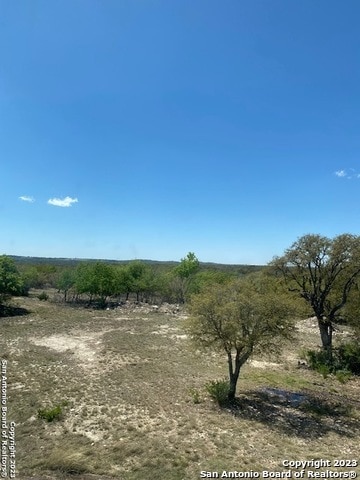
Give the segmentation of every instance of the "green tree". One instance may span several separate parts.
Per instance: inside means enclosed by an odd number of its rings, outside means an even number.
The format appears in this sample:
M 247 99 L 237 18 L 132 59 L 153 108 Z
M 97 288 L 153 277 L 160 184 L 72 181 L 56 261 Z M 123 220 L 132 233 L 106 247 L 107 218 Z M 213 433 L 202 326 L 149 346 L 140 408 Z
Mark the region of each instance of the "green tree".
M 207 290 L 191 298 L 190 306 L 190 316 L 184 328 L 198 347 L 206 349 L 210 348 L 227 353 L 229 380 L 229 389 L 228 398 L 231 402 L 235 397 L 237 384 L 241 368 L 252 355 L 257 352 L 273 352 L 278 351 L 284 338 L 291 338 L 291 334 L 294 328 L 293 323 L 294 308 L 290 297 L 275 280 L 265 278 L 261 281 L 250 278 L 239 280 L 221 285 L 212 285 Z
M 64 293 L 64 300 L 66 303 L 67 299 L 67 295 L 70 289 L 74 287 L 76 280 L 76 273 L 74 269 L 72 268 L 66 268 L 61 272 L 57 281 L 57 288 Z
M 129 282 L 130 291 L 135 294 L 138 302 L 141 294 L 146 297 L 153 292 L 155 285 L 155 279 L 154 274 L 150 266 L 147 265 L 143 262 L 136 260 L 127 265 L 127 270 L 129 278 Z
M 213 270 L 207 269 L 209 270 L 198 271 L 195 275 L 193 280 L 189 288 L 189 293 L 194 294 L 199 293 L 205 290 L 212 285 L 218 285 L 225 284 L 231 281 L 235 280 L 235 276 L 225 272 Z
M 185 303 L 191 288 L 195 275 L 199 270 L 200 266 L 199 261 L 196 256 L 193 252 L 189 252 L 186 257 L 181 259 L 180 264 L 175 267 L 173 271 L 174 275 L 172 283 L 173 290 L 176 292 L 177 300 L 181 303 Z
M 184 278 L 188 278 L 199 270 L 199 262 L 196 256 L 193 252 L 189 252 L 186 257 L 182 258 L 179 265 L 175 267 L 175 272 L 179 277 Z
M 93 286 L 94 281 L 93 277 L 92 264 L 90 263 L 80 263 L 76 269 L 75 282 L 75 287 L 76 293 L 80 295 L 85 294 L 89 295 L 89 303 L 91 303 L 94 289 Z
M 113 295 L 115 290 L 115 278 L 114 269 L 112 266 L 102 262 L 92 263 L 80 264 L 77 270 L 75 283 L 76 291 L 80 294 L 84 293 L 89 295 L 89 303 L 91 303 L 94 297 L 98 297 L 100 301 L 100 305 L 104 308 L 106 304 L 107 297 Z
M 17 269 L 14 261 L 6 255 L 2 255 L 0 258 L 0 305 L 11 296 L 16 295 L 22 294 L 23 284 L 21 277 Z
M 30 288 L 38 288 L 42 286 L 42 284 L 39 277 L 39 273 L 35 267 L 31 266 L 26 268 L 22 271 L 21 275 L 26 291 L 29 291 Z
M 58 269 L 55 265 L 45 264 L 38 265 L 29 265 L 21 270 L 21 275 L 25 286 L 28 291 L 31 288 L 47 288 L 56 287 L 57 280 L 59 275 Z
M 317 319 L 323 349 L 331 356 L 333 331 L 336 322 L 344 313 L 344 308 L 349 300 L 349 296 L 356 283 L 360 273 L 360 237 L 348 234 L 342 234 L 332 239 L 319 235 L 309 234 L 300 238 L 280 257 L 275 257 L 270 264 L 271 269 L 282 275 L 290 290 L 297 293 L 309 306 Z
M 93 274 L 95 278 L 95 290 L 94 294 L 100 297 L 101 306 L 105 308 L 107 299 L 109 296 L 113 295 L 114 291 L 114 279 L 115 281 L 114 272 L 114 268 L 110 265 L 101 262 L 97 262 L 94 266 L 94 272 Z
M 126 294 L 126 300 L 128 300 L 129 295 L 131 292 L 132 285 L 131 284 L 131 279 L 129 271 L 127 266 L 121 266 L 115 267 L 114 276 L 114 295 Z

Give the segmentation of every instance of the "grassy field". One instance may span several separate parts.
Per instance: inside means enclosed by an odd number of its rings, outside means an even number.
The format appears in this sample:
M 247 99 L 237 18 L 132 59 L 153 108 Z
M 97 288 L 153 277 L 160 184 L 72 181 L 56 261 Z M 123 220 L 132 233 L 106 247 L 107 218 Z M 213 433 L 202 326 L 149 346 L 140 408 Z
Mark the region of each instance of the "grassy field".
M 200 353 L 192 349 L 182 331 L 183 314 L 161 314 L 157 312 L 131 311 L 121 308 L 105 311 L 80 308 L 39 300 L 33 296 L 15 299 L 18 305 L 31 313 L 1 319 L 0 358 L 7 360 L 8 421 L 16 422 L 16 478 L 54 479 L 75 477 L 80 479 L 115 478 L 126 480 L 190 480 L 200 478 L 200 471 L 285 471 L 282 460 L 353 459 L 359 461 L 360 429 L 360 380 L 353 379 L 344 384 L 332 376 L 325 378 L 306 369 L 299 369 L 297 363 L 303 349 L 316 347 L 319 343 L 318 332 L 311 320 L 298 322 L 297 345 L 286 345 L 281 359 L 256 358 L 243 368 L 238 386 L 239 404 L 237 408 L 220 410 L 206 395 L 204 386 L 208 381 L 225 377 L 227 373 L 226 358 L 220 355 Z M 62 415 L 50 422 L 38 416 L 39 408 L 48 412 L 59 405 Z M 360 468 L 330 467 L 334 471 L 355 470 L 360 475 Z M 343 337 L 346 333 L 337 333 L 338 338 Z

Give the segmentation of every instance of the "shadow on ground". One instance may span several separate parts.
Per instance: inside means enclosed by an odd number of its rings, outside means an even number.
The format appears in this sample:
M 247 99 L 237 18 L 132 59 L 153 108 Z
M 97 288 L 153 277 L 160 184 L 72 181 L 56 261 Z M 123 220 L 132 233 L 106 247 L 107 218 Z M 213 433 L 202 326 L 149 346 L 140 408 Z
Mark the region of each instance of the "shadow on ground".
M 346 404 L 341 399 L 323 395 L 305 392 L 299 393 L 273 388 L 265 388 L 259 391 L 249 391 L 239 398 L 230 406 L 223 408 L 235 416 L 240 418 L 254 420 L 262 423 L 271 429 L 275 429 L 285 434 L 309 439 L 318 438 L 332 432 L 342 436 L 352 437 L 360 430 L 360 419 L 355 418 L 354 413 L 360 406 L 360 402 L 353 401 Z
M 16 306 L 8 305 L 0 305 L 0 318 L 8 317 L 21 316 L 27 315 L 31 313 L 30 311 L 24 308 Z

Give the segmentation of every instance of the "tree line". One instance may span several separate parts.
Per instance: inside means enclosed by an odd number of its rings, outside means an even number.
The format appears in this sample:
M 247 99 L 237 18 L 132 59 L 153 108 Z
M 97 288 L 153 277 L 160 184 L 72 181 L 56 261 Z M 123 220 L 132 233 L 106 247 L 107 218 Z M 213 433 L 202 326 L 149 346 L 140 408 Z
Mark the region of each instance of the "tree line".
M 6 256 L 0 257 L 0 274 L 4 281 L 0 292 L 6 297 L 26 294 L 31 289 L 42 289 L 55 288 L 62 293 L 65 302 L 85 301 L 90 304 L 96 304 L 104 309 L 109 301 L 121 298 L 125 300 L 131 299 L 144 302 L 158 302 L 164 301 L 176 303 L 185 303 L 192 294 L 197 293 L 207 285 L 213 283 L 221 283 L 234 278 L 234 274 L 209 267 L 202 268 L 195 254 L 190 252 L 177 265 L 163 268 L 136 259 L 126 264 L 113 264 L 103 261 L 81 261 L 75 266 L 68 267 L 49 264 L 27 265 L 17 268 L 14 260 Z M 10 288 L 10 277 L 12 284 Z

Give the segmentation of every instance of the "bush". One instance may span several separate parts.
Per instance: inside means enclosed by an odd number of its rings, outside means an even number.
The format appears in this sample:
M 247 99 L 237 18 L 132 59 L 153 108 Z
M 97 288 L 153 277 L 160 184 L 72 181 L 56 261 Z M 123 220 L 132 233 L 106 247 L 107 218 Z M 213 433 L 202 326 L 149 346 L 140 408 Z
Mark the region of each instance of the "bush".
M 38 295 L 37 298 L 41 301 L 45 301 L 49 299 L 49 297 L 47 293 L 43 291 L 43 292 Z
M 344 369 L 349 371 L 356 375 L 360 375 L 360 345 L 357 341 L 353 341 L 342 345 L 337 349 L 337 353 L 343 367 L 345 367 Z
M 352 375 L 351 371 L 347 370 L 338 370 L 335 374 L 335 375 L 339 382 L 343 383 L 343 384 L 350 380 L 350 379 Z
M 40 418 L 46 420 L 47 422 L 51 422 L 56 419 L 57 421 L 61 418 L 62 413 L 62 409 L 60 405 L 58 405 L 52 408 L 50 408 L 38 409 L 38 418 Z
M 331 373 L 330 368 L 331 361 L 327 352 L 323 350 L 317 351 L 313 350 L 309 350 L 306 354 L 306 359 L 308 363 L 310 368 L 317 371 L 322 374 L 325 373 L 326 368 L 327 370 L 327 374 Z
M 306 356 L 309 366 L 320 373 L 325 377 L 329 374 L 335 374 L 340 381 L 346 381 L 351 374 L 360 375 L 360 343 L 353 341 L 343 344 L 338 347 L 333 349 L 331 358 L 327 352 L 323 350 L 317 351 L 312 350 L 308 351 Z
M 205 387 L 207 391 L 211 398 L 217 402 L 220 406 L 224 405 L 227 401 L 228 400 L 229 388 L 229 382 L 225 379 L 221 380 L 218 380 L 212 381 L 205 385 Z

